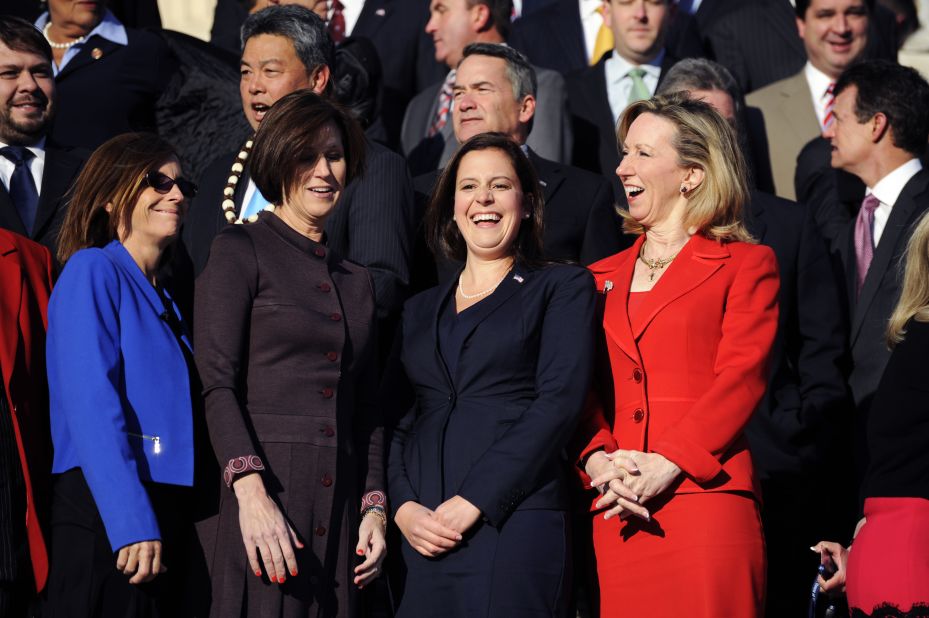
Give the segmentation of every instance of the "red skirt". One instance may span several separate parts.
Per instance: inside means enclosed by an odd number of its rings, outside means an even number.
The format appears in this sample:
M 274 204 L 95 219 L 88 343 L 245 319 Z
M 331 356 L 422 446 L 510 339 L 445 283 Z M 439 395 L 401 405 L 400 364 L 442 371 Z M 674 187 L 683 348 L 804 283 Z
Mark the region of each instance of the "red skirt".
M 866 521 L 855 540 L 848 559 L 846 579 L 847 598 L 851 607 L 870 614 L 879 606 L 889 604 L 904 612 L 909 612 L 914 604 L 929 604 L 929 500 L 921 498 L 867 498 L 863 504 Z
M 763 615 L 765 564 L 765 553 L 761 520 L 757 500 L 748 495 L 728 491 L 673 495 L 664 505 L 649 504 L 653 521 L 645 522 L 634 517 L 623 523 L 616 518 L 605 521 L 600 513 L 594 518 L 593 535 L 599 581 L 602 618 L 645 616 L 652 618 L 714 618 L 727 617 L 750 618 Z

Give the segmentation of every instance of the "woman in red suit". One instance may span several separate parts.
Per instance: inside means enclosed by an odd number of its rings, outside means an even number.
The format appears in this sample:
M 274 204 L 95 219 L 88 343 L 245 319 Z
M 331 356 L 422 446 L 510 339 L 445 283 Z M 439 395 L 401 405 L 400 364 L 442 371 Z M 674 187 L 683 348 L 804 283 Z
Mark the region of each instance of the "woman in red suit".
M 676 94 L 635 103 L 625 110 L 617 131 L 624 157 L 617 171 L 629 200 L 625 229 L 640 236 L 630 249 L 590 266 L 604 299 L 604 351 L 596 400 L 582 426 L 582 462 L 589 482 L 602 493 L 594 502 L 593 538 L 600 584 L 601 616 L 748 618 L 762 614 L 765 562 L 757 489 L 743 429 L 766 388 L 766 365 L 777 324 L 778 275 L 773 251 L 754 242 L 742 223 L 742 208 L 747 196 L 745 165 L 734 136 L 725 121 L 707 105 Z

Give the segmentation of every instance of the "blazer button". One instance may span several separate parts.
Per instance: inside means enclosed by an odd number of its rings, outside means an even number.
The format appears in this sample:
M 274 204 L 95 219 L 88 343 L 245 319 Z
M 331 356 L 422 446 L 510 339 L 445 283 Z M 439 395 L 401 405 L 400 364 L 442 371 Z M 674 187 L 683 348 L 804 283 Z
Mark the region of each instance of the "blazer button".
M 338 360 L 338 354 L 334 351 L 329 351 L 331 352 L 327 352 L 326 356 L 329 361 L 334 362 Z
M 333 482 L 332 478 L 327 474 L 322 477 L 321 482 L 321 483 L 324 487 L 328 487 L 332 486 Z
M 643 378 L 643 374 L 642 372 L 639 368 L 635 368 L 632 373 L 632 377 L 634 381 L 634 382 L 639 383 L 641 382 Z
M 326 282 L 322 282 L 316 286 L 322 292 L 327 293 L 331 291 L 331 286 Z
M 337 312 L 334 312 L 329 316 L 332 321 L 340 321 L 342 318 L 341 314 Z
M 315 534 L 318 536 L 324 536 L 326 533 L 326 528 L 323 526 L 318 526 L 315 530 Z
M 334 428 L 328 426 L 324 428 L 323 432 L 326 437 L 333 437 L 335 434 Z
M 633 418 L 634 422 L 639 423 L 644 419 L 645 415 L 644 411 L 640 408 L 635 410 L 633 414 Z
M 324 398 L 328 399 L 333 397 L 334 393 L 333 389 L 328 387 L 325 387 L 327 388 L 322 389 L 321 393 Z
M 322 258 L 325 257 L 326 253 L 325 249 L 322 247 L 318 247 L 314 250 L 314 254 L 318 257 Z

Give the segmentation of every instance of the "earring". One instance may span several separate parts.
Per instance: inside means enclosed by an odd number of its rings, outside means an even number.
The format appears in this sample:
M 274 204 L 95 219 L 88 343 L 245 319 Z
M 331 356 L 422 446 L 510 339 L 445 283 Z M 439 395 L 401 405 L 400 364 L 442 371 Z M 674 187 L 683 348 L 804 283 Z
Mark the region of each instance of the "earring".
M 522 215 L 522 217 L 523 219 L 528 220 L 531 216 L 531 214 L 527 212 Z
M 683 194 L 685 194 L 688 190 L 687 186 L 684 184 L 683 183 L 680 187 L 680 192 Z

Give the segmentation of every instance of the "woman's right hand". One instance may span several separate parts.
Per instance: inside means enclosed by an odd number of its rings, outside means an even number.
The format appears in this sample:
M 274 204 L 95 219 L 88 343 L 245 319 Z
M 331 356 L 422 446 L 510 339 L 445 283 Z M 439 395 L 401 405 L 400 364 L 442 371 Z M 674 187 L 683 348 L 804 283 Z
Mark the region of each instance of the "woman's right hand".
M 435 513 L 420 504 L 412 501 L 407 501 L 396 510 L 394 520 L 401 532 L 412 547 L 423 556 L 433 558 L 454 548 L 462 539 L 462 535 L 440 523 L 435 517 Z
M 124 574 L 130 577 L 129 584 L 139 584 L 151 581 L 158 575 L 166 571 L 166 567 L 161 563 L 162 545 L 161 540 L 153 540 L 134 543 L 120 548 L 117 557 L 116 568 Z
M 585 471 L 591 479 L 599 481 L 600 485 L 593 485 L 603 494 L 596 504 L 597 509 L 613 506 L 604 515 L 605 520 L 617 515 L 624 519 L 631 514 L 648 521 L 650 515 L 647 509 L 639 503 L 639 497 L 622 482 L 627 475 L 638 471 L 636 464 L 626 451 L 617 450 L 611 455 L 612 459 L 603 451 L 596 451 L 588 457 L 585 466 Z
M 257 576 L 261 576 L 261 568 L 258 556 L 260 552 L 265 571 L 272 582 L 284 584 L 288 570 L 291 576 L 296 576 L 298 572 L 294 546 L 301 549 L 304 547 L 276 504 L 267 494 L 261 477 L 257 472 L 237 479 L 231 484 L 238 500 L 240 529 L 250 565 Z
M 822 575 L 818 575 L 818 581 L 820 588 L 824 593 L 839 592 L 844 591 L 846 580 L 846 568 L 849 550 L 840 544 L 833 542 L 822 541 L 810 549 L 819 553 L 821 557 L 821 564 L 825 565 L 830 564 L 834 566 L 835 572 L 829 579 L 825 579 Z

